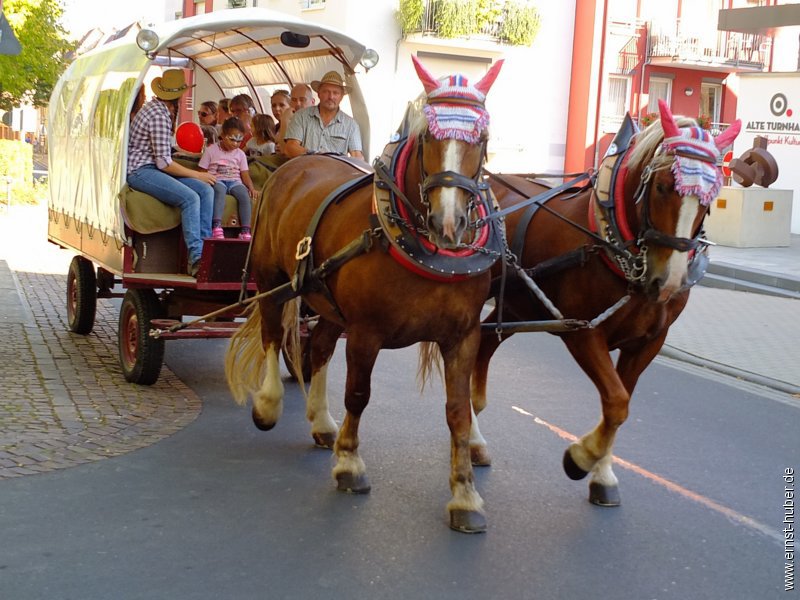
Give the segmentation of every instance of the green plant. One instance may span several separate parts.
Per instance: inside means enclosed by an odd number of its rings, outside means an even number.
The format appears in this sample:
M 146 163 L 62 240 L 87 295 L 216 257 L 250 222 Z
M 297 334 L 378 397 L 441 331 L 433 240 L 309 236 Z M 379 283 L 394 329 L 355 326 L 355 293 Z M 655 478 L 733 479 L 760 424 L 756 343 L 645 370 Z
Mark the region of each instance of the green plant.
M 708 115 L 702 114 L 697 117 L 696 121 L 699 127 L 707 130 L 711 130 L 711 119 Z
M 500 26 L 499 34 L 500 38 L 512 45 L 531 46 L 539 30 L 541 23 L 538 10 L 530 1 L 522 0 L 507 0 L 504 6 L 504 14 Z
M 486 27 L 490 27 L 499 21 L 503 13 L 503 8 L 504 2 L 501 0 L 477 0 L 476 25 L 479 32 Z
M 451 38 L 468 36 L 478 31 L 476 17 L 478 6 L 477 0 L 438 0 L 435 5 L 435 11 L 434 22 L 438 35 L 443 38 Z
M 399 5 L 399 9 L 397 13 L 397 19 L 403 35 L 407 35 L 408 33 L 421 30 L 423 26 L 424 8 L 424 0 L 400 0 Z
M 652 112 L 648 113 L 643 113 L 639 120 L 639 125 L 642 127 L 646 127 L 648 126 L 660 118 L 659 114 L 656 112 Z

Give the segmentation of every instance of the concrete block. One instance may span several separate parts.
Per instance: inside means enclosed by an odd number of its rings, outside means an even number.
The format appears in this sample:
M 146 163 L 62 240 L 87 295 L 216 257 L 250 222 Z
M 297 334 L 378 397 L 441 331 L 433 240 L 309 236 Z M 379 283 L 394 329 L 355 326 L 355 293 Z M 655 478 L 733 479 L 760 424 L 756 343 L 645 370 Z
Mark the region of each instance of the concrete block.
M 742 247 L 781 247 L 790 245 L 793 195 L 793 190 L 754 187 L 748 188 L 724 186 L 712 206 L 711 213 L 704 222 L 708 239 L 723 246 Z

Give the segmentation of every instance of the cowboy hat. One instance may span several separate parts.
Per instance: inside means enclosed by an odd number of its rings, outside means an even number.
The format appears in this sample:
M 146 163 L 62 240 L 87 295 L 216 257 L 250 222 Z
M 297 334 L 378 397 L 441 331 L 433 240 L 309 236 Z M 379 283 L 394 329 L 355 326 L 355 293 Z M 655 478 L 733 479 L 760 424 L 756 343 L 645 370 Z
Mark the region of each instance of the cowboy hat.
M 170 69 L 163 72 L 162 77 L 156 77 L 151 83 L 151 89 L 158 98 L 168 101 L 180 98 L 189 88 L 185 81 L 184 72 L 179 69 Z
M 313 80 L 310 85 L 315 92 L 319 92 L 319 88 L 324 84 L 331 84 L 342 88 L 344 94 L 347 94 L 348 90 L 341 75 L 336 71 L 329 71 L 323 76 L 321 80 Z

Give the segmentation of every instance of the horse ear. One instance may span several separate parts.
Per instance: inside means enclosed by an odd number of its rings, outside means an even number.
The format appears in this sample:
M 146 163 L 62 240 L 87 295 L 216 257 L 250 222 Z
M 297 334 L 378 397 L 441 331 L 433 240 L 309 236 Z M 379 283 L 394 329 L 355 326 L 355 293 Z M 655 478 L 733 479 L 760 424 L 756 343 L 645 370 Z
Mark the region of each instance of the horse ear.
M 494 63 L 480 81 L 476 83 L 474 87 L 482 93 L 486 95 L 496 79 L 504 62 L 504 58 Z
M 441 83 L 430 73 L 413 54 L 411 57 L 418 76 L 424 87 L 426 94 L 440 87 Z
M 733 143 L 733 142 L 740 132 L 741 128 L 741 120 L 737 119 L 734 123 L 717 136 L 714 140 L 718 149 L 721 150 Z
M 680 131 L 676 124 L 673 116 L 667 104 L 663 99 L 658 99 L 658 105 L 660 114 L 662 130 L 663 129 L 665 138 L 675 137 L 680 135 Z

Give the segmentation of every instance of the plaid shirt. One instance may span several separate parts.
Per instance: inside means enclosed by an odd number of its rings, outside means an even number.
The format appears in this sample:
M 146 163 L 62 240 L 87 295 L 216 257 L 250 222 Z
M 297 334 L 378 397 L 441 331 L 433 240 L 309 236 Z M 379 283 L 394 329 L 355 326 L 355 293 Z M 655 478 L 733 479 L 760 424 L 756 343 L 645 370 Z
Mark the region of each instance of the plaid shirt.
M 127 175 L 147 164 L 155 164 L 159 169 L 163 169 L 171 163 L 172 120 L 166 104 L 158 100 L 154 99 L 144 105 L 135 116 L 131 125 L 128 146 Z
M 319 152 L 334 152 L 344 155 L 352 151 L 362 151 L 362 146 L 359 126 L 353 118 L 340 110 L 326 127 L 322 123 L 318 106 L 312 106 L 300 110 L 292 118 L 287 128 L 286 139 L 296 139 L 308 150 Z

